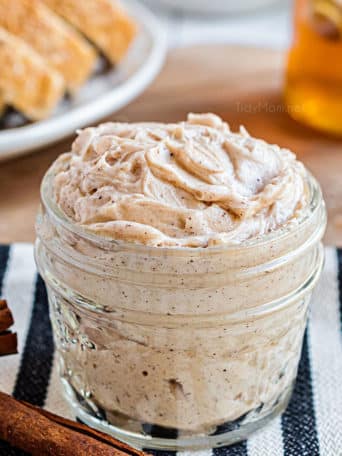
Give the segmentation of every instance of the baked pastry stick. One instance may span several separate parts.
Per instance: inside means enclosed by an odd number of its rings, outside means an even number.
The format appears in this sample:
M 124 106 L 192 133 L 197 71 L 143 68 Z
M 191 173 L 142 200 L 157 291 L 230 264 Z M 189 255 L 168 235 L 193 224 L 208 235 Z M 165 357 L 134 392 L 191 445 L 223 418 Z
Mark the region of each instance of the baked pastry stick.
M 12 34 L 20 38 L 35 49 L 40 55 L 44 59 L 60 73 L 65 80 L 68 90 L 72 92 L 82 85 L 89 76 L 93 69 L 97 55 L 93 47 L 75 30 L 66 22 L 47 7 L 44 3 L 39 0 L 0 0 L 0 26 L 4 28 Z
M 95 44 L 108 59 L 113 64 L 118 63 L 125 55 L 136 33 L 136 26 L 133 20 L 127 14 L 116 0 L 43 0 L 47 5 L 56 12 L 63 17 L 84 34 L 89 40 Z
M 7 32 L 7 31 L 0 27 L 0 91 L 3 102 L 14 107 L 20 111 L 28 118 L 32 120 L 38 120 L 47 117 L 53 110 L 64 94 L 65 88 L 64 81 L 61 75 L 48 65 L 33 49 L 20 39 Z

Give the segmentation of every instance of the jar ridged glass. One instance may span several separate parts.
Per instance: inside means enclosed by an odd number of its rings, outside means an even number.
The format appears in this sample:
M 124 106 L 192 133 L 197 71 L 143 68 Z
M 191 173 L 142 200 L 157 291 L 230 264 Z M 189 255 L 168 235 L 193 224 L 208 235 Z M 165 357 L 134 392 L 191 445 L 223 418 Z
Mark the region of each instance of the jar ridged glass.
M 118 242 L 90 234 L 66 219 L 55 204 L 52 195 L 52 171 L 48 171 L 41 188 L 42 208 L 37 221 L 36 262 L 47 286 L 51 316 L 60 366 L 60 372 L 67 396 L 77 415 L 85 422 L 140 447 L 172 449 L 191 449 L 225 445 L 243 439 L 286 408 L 296 376 L 311 292 L 320 274 L 323 261 L 322 237 L 326 222 L 325 208 L 320 189 L 316 181 L 308 175 L 311 200 L 300 219 L 266 236 L 236 245 L 205 248 L 161 248 Z

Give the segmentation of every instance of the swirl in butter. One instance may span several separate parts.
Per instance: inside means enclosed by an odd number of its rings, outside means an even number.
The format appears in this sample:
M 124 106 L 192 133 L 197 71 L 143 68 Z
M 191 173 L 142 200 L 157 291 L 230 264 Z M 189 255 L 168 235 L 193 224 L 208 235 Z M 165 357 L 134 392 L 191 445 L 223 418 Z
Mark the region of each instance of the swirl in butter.
M 239 133 L 232 132 L 227 124 L 214 114 L 189 114 L 186 122 L 176 124 L 148 123 L 109 123 L 80 131 L 72 147 L 72 151 L 61 156 L 54 166 L 54 193 L 57 204 L 69 219 L 96 234 L 120 240 L 155 246 L 205 247 L 218 244 L 237 243 L 263 235 L 297 219 L 303 208 L 307 205 L 308 193 L 305 168 L 290 151 L 251 137 L 242 127 Z

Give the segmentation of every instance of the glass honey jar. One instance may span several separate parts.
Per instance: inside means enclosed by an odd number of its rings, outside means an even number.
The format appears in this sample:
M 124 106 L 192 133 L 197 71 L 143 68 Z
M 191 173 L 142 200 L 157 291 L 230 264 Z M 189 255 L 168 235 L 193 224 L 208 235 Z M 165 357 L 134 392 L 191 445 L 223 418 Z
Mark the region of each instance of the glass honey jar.
M 295 6 L 295 31 L 294 42 L 288 57 L 285 86 L 285 101 L 290 115 L 297 120 L 320 130 L 337 135 L 342 135 L 342 0 L 297 0 Z

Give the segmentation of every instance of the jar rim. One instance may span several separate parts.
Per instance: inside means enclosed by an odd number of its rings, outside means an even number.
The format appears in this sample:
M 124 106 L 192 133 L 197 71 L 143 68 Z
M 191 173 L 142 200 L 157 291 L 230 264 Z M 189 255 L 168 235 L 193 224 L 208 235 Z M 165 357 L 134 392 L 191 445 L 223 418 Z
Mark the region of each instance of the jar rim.
M 204 252 L 213 253 L 247 250 L 263 246 L 275 240 L 279 241 L 295 232 L 306 223 L 310 223 L 310 221 L 320 209 L 324 203 L 320 186 L 318 182 L 312 174 L 307 170 L 307 182 L 309 190 L 309 196 L 307 204 L 303 212 L 297 219 L 296 225 L 290 221 L 277 229 L 263 235 L 250 238 L 240 243 L 224 243 L 205 247 L 201 246 L 197 247 L 175 246 L 154 246 L 114 239 L 101 235 L 95 234 L 83 227 L 73 222 L 58 206 L 53 197 L 53 187 L 52 182 L 54 175 L 54 164 L 52 164 L 43 177 L 40 188 L 40 192 L 41 202 L 45 209 L 52 218 L 64 228 L 82 238 L 96 245 L 101 244 L 101 247 L 107 250 L 116 249 L 134 250 L 140 252 L 153 252 L 154 254 L 163 252 L 186 253 L 200 254 Z

